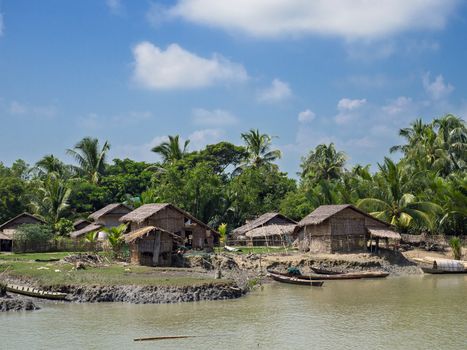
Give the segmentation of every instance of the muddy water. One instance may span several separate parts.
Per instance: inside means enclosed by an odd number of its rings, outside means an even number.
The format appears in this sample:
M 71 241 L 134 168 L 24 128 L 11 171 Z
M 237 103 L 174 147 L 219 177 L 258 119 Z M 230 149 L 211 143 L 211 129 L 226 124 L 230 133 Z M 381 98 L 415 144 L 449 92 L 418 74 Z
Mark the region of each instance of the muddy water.
M 312 288 L 272 283 L 241 299 L 225 301 L 190 303 L 171 305 L 91 304 L 46 304 L 40 311 L 0 314 L 0 349 L 185 349 L 431 349 L 467 349 L 467 275 L 451 276 L 418 276 L 391 278 L 384 280 L 329 281 L 323 288 Z M 139 343 L 133 342 L 133 338 L 162 335 L 200 335 L 196 338 Z

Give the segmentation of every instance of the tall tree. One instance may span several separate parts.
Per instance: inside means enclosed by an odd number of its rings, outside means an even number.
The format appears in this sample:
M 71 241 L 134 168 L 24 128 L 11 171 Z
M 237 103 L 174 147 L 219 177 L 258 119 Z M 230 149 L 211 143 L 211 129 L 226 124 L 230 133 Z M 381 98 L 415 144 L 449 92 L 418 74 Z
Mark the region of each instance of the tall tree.
M 259 167 L 263 165 L 270 166 L 272 162 L 282 157 L 280 150 L 271 150 L 272 142 L 272 136 L 265 134 L 261 134 L 258 129 L 252 129 L 246 133 L 242 133 L 241 136 L 245 143 L 247 150 L 248 154 L 247 161 L 246 165 L 254 167 Z
M 71 155 L 79 165 L 78 171 L 86 177 L 92 184 L 98 184 L 105 169 L 106 155 L 110 148 L 110 144 L 106 141 L 102 147 L 100 147 L 98 139 L 96 138 L 85 137 L 73 147 L 75 149 L 68 149 L 67 154 Z
M 345 153 L 336 150 L 334 144 L 330 143 L 329 145 L 324 144 L 320 144 L 305 157 L 302 160 L 301 168 L 302 168 L 301 176 L 303 180 L 311 180 L 312 183 L 316 183 L 322 180 L 332 180 L 340 178 L 343 172 L 346 159 Z
M 172 163 L 183 158 L 188 152 L 188 146 L 191 140 L 186 140 L 181 148 L 180 142 L 179 135 L 172 136 L 168 135 L 168 141 L 163 142 L 159 145 L 153 148 L 152 147 L 152 152 L 157 153 L 162 156 L 164 163 Z

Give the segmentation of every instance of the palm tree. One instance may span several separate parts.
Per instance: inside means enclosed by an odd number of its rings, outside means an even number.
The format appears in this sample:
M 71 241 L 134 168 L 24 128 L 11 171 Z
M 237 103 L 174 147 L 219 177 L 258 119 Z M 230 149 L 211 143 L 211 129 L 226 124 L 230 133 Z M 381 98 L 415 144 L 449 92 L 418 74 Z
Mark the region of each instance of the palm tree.
M 68 149 L 66 154 L 72 155 L 79 165 L 78 171 L 87 177 L 90 182 L 96 184 L 100 181 L 100 176 L 104 173 L 105 167 L 106 155 L 110 148 L 110 144 L 106 141 L 100 149 L 98 139 L 96 138 L 85 137 L 73 147 L 75 149 Z
M 265 134 L 261 134 L 258 129 L 252 129 L 246 133 L 242 133 L 241 136 L 245 143 L 247 149 L 248 155 L 247 160 L 245 165 L 248 165 L 254 167 L 258 167 L 263 165 L 270 166 L 272 162 L 282 157 L 280 150 L 271 150 L 272 140 L 272 136 Z
M 125 233 L 127 229 L 127 225 L 123 224 L 120 225 L 116 227 L 104 228 L 103 231 L 106 232 L 108 241 L 110 245 L 115 256 L 117 258 L 120 254 L 125 241 L 124 240 L 124 233 Z
M 56 224 L 63 215 L 68 206 L 68 202 L 71 192 L 71 191 L 67 186 L 66 182 L 55 173 L 50 173 L 45 179 L 40 182 L 38 189 L 39 197 L 32 204 L 34 211 L 45 219 L 49 223 Z
M 439 148 L 447 155 L 448 161 L 448 166 L 443 169 L 446 176 L 452 171 L 461 170 L 466 168 L 467 150 L 467 128 L 464 121 L 462 119 L 450 114 L 433 121 L 433 125 L 438 128 L 438 135 L 437 139 L 439 142 Z M 444 162 L 445 166 L 447 162 Z
M 173 163 L 174 161 L 182 159 L 188 152 L 188 146 L 191 140 L 186 140 L 183 145 L 183 149 L 180 145 L 179 135 L 172 136 L 168 135 L 169 140 L 161 143 L 161 144 L 153 148 L 152 147 L 152 152 L 157 153 L 162 156 L 164 163 Z
M 426 201 L 419 201 L 416 196 L 409 192 L 410 184 L 421 174 L 416 174 L 412 176 L 407 175 L 400 164 L 396 164 L 390 159 L 385 157 L 384 165 L 378 164 L 380 172 L 376 177 L 376 181 L 380 180 L 376 189 L 377 196 L 375 197 L 361 199 L 357 202 L 357 206 L 362 209 L 371 211 L 371 215 L 388 222 L 400 229 L 405 230 L 415 224 L 429 229 L 433 228 L 433 217 L 440 213 L 441 209 L 437 204 Z
M 310 179 L 315 183 L 321 180 L 328 180 L 339 179 L 343 172 L 346 159 L 345 153 L 336 151 L 334 144 L 330 143 L 329 145 L 323 144 L 318 145 L 315 150 L 311 151 L 307 157 L 302 159 L 302 163 L 301 165 L 302 171 L 301 175 L 302 179 Z

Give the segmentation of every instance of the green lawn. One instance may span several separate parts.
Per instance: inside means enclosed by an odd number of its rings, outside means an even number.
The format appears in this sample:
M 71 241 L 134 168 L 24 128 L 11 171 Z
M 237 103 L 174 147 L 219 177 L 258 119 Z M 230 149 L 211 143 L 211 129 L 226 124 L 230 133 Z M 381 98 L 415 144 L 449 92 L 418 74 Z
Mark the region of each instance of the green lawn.
M 169 268 L 169 269 L 140 266 L 125 266 L 117 263 L 102 267 L 88 267 L 84 270 L 74 270 L 72 264 L 60 262 L 36 262 L 35 259 L 45 259 L 62 258 L 70 253 L 38 253 L 36 254 L 0 254 L 0 278 L 4 274 L 14 277 L 20 277 L 32 280 L 41 286 L 74 285 L 124 285 L 197 286 L 206 284 L 217 283 L 225 284 L 227 281 L 217 280 L 212 276 L 207 274 L 192 271 L 188 269 L 183 269 Z

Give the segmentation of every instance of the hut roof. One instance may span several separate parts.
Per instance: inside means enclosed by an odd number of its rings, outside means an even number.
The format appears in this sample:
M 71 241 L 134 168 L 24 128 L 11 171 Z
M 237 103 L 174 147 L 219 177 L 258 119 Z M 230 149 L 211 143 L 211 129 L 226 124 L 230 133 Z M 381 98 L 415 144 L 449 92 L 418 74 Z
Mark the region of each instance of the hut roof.
M 123 216 L 119 220 L 122 222 L 130 222 L 141 223 L 148 218 L 153 215 L 167 208 L 177 211 L 186 217 L 190 219 L 199 225 L 209 230 L 218 235 L 218 232 L 189 213 L 179 208 L 172 204 L 168 203 L 154 203 L 150 204 L 145 204 L 138 208 Z
M 401 235 L 398 233 L 391 230 L 386 229 L 382 229 L 370 228 L 368 230 L 371 235 L 375 237 L 386 238 L 394 239 L 395 240 L 399 240 L 401 239 Z
M 296 225 L 297 223 L 293 220 L 279 213 L 275 212 L 270 212 L 264 214 L 240 227 L 239 227 L 231 232 L 235 235 L 244 235 L 249 231 L 262 226 L 266 224 L 273 219 L 277 217 L 279 217 L 287 221 L 291 224 Z
M 173 233 L 159 227 L 153 226 L 147 226 L 129 233 L 125 235 L 125 241 L 126 243 L 130 243 L 134 242 L 139 239 L 142 239 L 149 235 L 150 233 L 155 232 L 164 232 L 170 235 L 174 238 L 178 240 L 182 240 L 183 239 L 179 236 Z
M 301 227 L 308 225 L 316 225 L 320 224 L 331 217 L 345 209 L 349 208 L 363 215 L 372 219 L 380 222 L 388 226 L 390 226 L 389 224 L 361 210 L 350 204 L 345 204 L 341 205 L 323 205 L 314 210 L 314 211 L 304 218 L 298 223 L 298 226 Z
M 0 231 L 0 240 L 12 240 L 12 237 L 11 236 L 4 233 Z
M 84 223 L 90 224 L 91 222 L 89 220 L 85 219 L 79 219 L 75 221 L 74 220 L 73 225 L 74 227 L 78 226 Z
M 45 221 L 33 215 L 26 212 L 20 214 L 9 220 L 0 225 L 0 230 L 1 230 L 8 225 L 13 223 L 22 217 L 28 217 L 33 219 L 39 223 L 45 224 Z
M 113 203 L 104 207 L 89 215 L 89 219 L 90 218 L 96 221 L 97 220 L 103 216 L 110 213 L 118 208 L 124 208 L 131 212 L 132 208 L 122 203 Z
M 293 233 L 296 226 L 295 224 L 287 225 L 280 225 L 272 224 L 274 225 L 261 226 L 246 232 L 245 236 L 249 238 L 263 237 L 272 236 L 278 236 L 289 235 Z
M 103 225 L 91 223 L 91 224 L 88 225 L 81 229 L 70 233 L 70 237 L 75 238 L 79 237 L 88 233 L 97 231 L 103 227 Z

